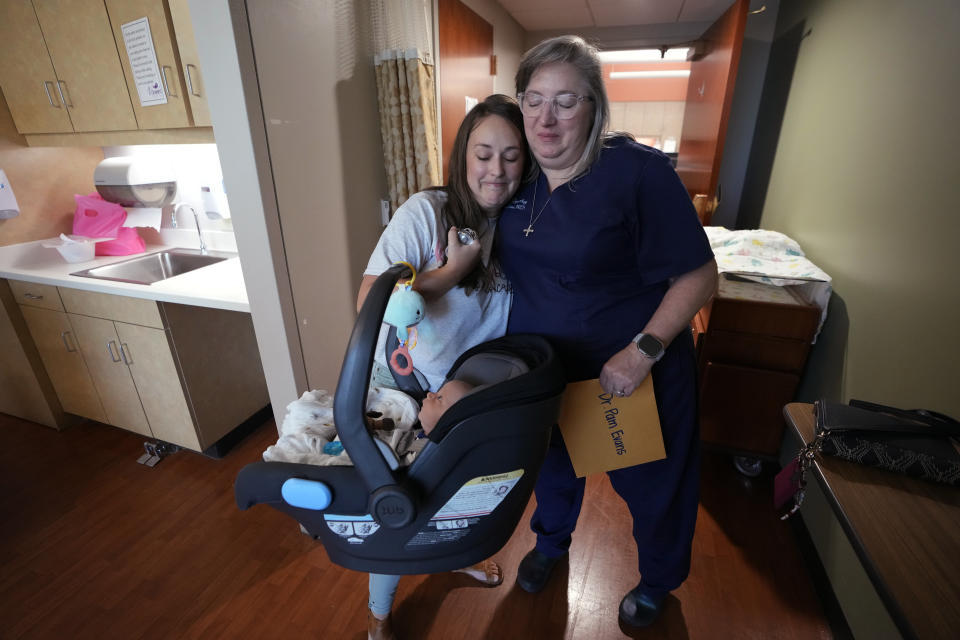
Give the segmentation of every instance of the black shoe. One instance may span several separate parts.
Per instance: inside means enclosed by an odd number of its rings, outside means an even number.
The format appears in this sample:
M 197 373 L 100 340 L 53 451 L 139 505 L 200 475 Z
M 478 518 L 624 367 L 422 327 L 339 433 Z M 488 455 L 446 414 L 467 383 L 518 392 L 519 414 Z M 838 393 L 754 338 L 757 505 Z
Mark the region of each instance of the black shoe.
M 641 593 L 638 587 L 627 593 L 621 601 L 619 609 L 619 620 L 625 624 L 634 627 L 645 627 L 651 625 L 660 614 L 665 596 L 654 597 Z
M 521 588 L 530 593 L 538 593 L 544 588 L 555 566 L 563 556 L 552 558 L 540 552 L 534 548 L 524 557 L 519 566 L 516 582 Z

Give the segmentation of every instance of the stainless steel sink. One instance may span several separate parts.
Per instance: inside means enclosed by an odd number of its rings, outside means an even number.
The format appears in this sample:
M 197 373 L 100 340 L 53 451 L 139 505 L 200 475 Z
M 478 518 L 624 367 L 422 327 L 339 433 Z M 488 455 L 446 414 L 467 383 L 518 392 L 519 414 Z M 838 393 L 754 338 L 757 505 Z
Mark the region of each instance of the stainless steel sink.
M 85 270 L 72 273 L 71 275 L 146 285 L 177 276 L 236 256 L 237 254 L 218 251 L 209 251 L 205 254 L 193 249 L 175 248 Z

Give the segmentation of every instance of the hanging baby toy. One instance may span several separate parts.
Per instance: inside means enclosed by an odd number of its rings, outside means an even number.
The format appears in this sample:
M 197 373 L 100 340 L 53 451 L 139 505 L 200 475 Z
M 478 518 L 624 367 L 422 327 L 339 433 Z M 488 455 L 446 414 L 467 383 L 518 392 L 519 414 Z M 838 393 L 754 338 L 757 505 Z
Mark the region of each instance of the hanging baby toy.
M 415 326 L 425 317 L 425 301 L 421 294 L 414 290 L 412 286 L 416 277 L 416 269 L 404 260 L 394 264 L 404 264 L 411 270 L 412 274 L 410 280 L 404 283 L 399 283 L 389 298 L 384 315 L 383 321 L 395 327 L 399 344 L 390 356 L 390 365 L 398 373 L 405 376 L 413 373 L 413 364 L 408 349 L 415 347 L 417 331 Z M 399 356 L 403 356 L 404 364 L 399 363 Z

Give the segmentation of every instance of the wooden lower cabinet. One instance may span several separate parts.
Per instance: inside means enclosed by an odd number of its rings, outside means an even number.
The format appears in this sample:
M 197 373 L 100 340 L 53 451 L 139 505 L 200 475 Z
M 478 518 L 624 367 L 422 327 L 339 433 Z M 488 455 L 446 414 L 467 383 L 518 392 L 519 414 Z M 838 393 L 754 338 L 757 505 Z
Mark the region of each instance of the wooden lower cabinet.
M 64 411 L 101 422 L 107 422 L 107 418 L 78 343 L 76 335 L 66 313 L 50 309 L 21 305 L 20 309 L 55 391 Z
M 201 449 L 196 428 L 187 403 L 179 374 L 171 352 L 166 331 L 159 329 L 117 322 L 115 326 L 120 340 L 122 356 L 139 391 L 140 401 L 154 437 L 158 439 L 195 450 Z
M 270 403 L 250 314 L 47 285 L 10 281 L 10 286 L 56 392 L 65 411 L 196 451 L 204 451 Z
M 141 402 L 139 392 L 121 351 L 121 342 L 113 321 L 105 319 L 73 314 L 69 314 L 71 324 L 75 327 L 79 343 L 85 359 L 92 373 L 95 385 L 99 393 L 106 412 L 108 423 L 149 437 L 153 435 Z

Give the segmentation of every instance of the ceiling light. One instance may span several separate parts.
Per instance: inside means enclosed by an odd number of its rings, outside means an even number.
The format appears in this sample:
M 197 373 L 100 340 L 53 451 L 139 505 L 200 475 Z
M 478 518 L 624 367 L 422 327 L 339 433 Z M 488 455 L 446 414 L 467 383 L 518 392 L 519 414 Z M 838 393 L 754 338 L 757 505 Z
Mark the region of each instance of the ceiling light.
M 658 71 L 654 70 L 646 71 L 634 71 L 610 72 L 610 79 L 645 78 L 660 78 L 683 77 L 689 77 L 690 73 L 689 69 L 683 70 L 664 70 Z
M 689 50 L 687 47 L 667 49 L 661 56 L 661 49 L 643 49 L 611 51 L 603 51 L 599 53 L 600 58 L 602 62 L 607 63 L 648 62 L 667 62 L 686 61 Z

